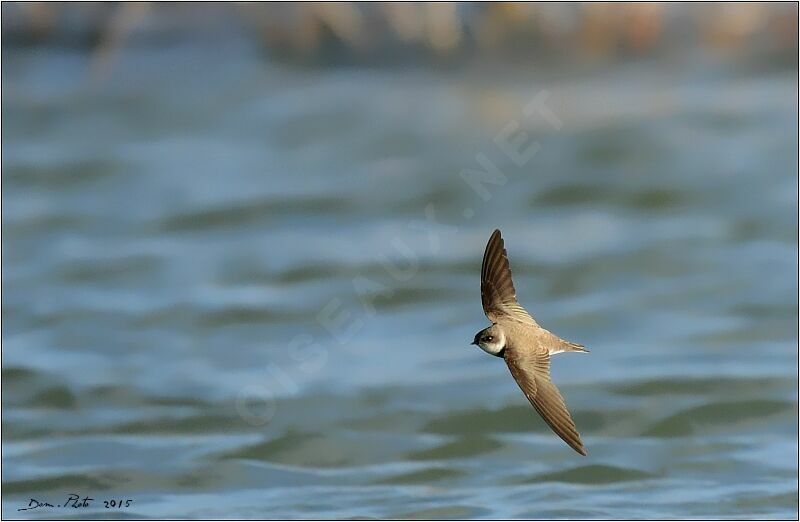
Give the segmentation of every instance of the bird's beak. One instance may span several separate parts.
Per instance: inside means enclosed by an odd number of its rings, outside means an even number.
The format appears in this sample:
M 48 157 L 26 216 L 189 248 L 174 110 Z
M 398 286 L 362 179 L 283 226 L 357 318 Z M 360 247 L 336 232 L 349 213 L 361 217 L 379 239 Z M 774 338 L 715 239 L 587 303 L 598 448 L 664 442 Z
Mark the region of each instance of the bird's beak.
M 477 344 L 474 340 L 469 344 L 473 345 L 477 345 Z

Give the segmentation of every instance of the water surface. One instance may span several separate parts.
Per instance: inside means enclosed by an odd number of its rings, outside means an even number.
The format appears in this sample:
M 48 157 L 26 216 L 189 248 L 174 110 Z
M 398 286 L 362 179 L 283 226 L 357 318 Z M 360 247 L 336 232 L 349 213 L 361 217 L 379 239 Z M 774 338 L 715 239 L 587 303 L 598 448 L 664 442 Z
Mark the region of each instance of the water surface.
M 42 512 L 17 512 L 31 497 L 57 504 L 70 492 L 135 501 L 118 516 L 233 518 L 797 518 L 797 71 L 748 73 L 698 60 L 677 68 L 634 64 L 582 75 L 513 70 L 299 69 L 271 65 L 250 51 L 179 47 L 167 53 L 145 48 L 126 52 L 105 84 L 88 84 L 83 53 L 42 48 L 3 54 L 3 516 L 33 517 Z M 552 372 L 573 414 L 590 456 L 581 458 L 553 435 L 527 404 L 502 363 L 468 344 L 485 322 L 478 294 L 480 261 L 485 242 L 496 226 L 504 232 L 520 300 L 544 326 L 592 351 L 555 357 Z M 514 119 L 541 148 L 521 168 L 502 153 L 493 137 Z M 487 156 L 508 178 L 484 200 L 458 174 L 478 167 L 477 153 Z M 522 110 L 543 89 L 560 126 Z M 97 502 L 90 509 L 47 512 L 52 516 L 110 516 Z

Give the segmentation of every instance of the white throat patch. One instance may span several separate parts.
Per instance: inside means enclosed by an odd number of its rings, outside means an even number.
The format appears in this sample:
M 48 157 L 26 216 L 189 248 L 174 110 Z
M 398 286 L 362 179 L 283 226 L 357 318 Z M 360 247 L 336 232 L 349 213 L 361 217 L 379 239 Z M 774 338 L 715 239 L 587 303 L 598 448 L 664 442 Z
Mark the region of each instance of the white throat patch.
M 497 355 L 503 350 L 504 346 L 498 342 L 493 343 L 479 343 L 479 347 L 486 352 L 492 355 Z

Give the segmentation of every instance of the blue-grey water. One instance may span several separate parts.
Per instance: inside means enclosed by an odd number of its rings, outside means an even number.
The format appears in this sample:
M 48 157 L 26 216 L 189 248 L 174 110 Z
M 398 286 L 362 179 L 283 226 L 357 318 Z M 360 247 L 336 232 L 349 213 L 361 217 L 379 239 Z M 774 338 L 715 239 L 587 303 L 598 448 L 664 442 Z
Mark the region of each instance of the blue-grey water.
M 680 62 L 635 63 L 578 72 L 478 66 L 446 71 L 418 68 L 295 68 L 271 64 L 256 53 L 217 47 L 144 48 L 125 51 L 100 75 L 83 51 L 42 48 L 8 50 L 3 56 L 2 155 L 2 447 L 3 517 L 421 518 L 797 518 L 798 512 L 797 98 L 796 68 L 766 64 L 738 67 L 701 57 Z M 543 326 L 592 350 L 553 358 L 553 371 L 590 455 L 579 457 L 547 428 L 516 387 L 503 362 L 468 344 L 487 323 L 480 306 L 478 277 L 484 244 L 495 227 L 503 231 L 520 300 Z M 478 157 L 490 160 L 505 180 L 475 191 L 459 173 L 481 168 Z M 495 136 L 511 127 L 533 156 L 517 163 L 503 152 Z M 96 499 L 86 508 L 59 508 L 70 492 Z M 102 500 L 131 499 L 129 507 L 106 510 Z M 523 111 L 539 94 L 548 111 Z M 33 498 L 56 506 L 21 512 Z

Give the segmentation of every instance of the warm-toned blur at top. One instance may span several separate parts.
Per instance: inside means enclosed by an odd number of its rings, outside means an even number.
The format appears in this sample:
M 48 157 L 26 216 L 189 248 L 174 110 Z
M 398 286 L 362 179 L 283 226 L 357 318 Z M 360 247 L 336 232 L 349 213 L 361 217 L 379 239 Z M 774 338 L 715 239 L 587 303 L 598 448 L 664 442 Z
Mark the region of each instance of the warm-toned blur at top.
M 797 3 L 526 3 L 2 3 L 2 518 L 535 518 L 610 519 L 797 518 L 797 367 L 798 11 Z M 554 355 L 550 369 L 589 454 L 581 457 L 554 435 L 517 387 L 504 362 L 469 344 L 488 323 L 480 303 L 481 259 L 492 230 L 502 229 L 519 300 L 541 326 L 591 351 Z
M 239 39 L 262 49 L 269 58 L 282 62 L 321 65 L 354 65 L 395 66 L 403 64 L 461 65 L 483 61 L 516 63 L 522 69 L 535 65 L 611 63 L 634 59 L 657 60 L 683 53 L 708 53 L 719 58 L 735 56 L 739 59 L 774 60 L 792 64 L 797 33 L 796 5 L 791 4 L 721 3 L 696 6 L 654 3 L 360 3 L 291 3 L 192 5 L 147 3 L 105 3 L 77 5 L 33 2 L 6 5 L 3 11 L 3 44 L 11 46 L 47 45 L 80 48 L 93 55 L 94 64 L 109 66 L 115 53 L 134 45 L 163 46 L 183 40 L 229 41 Z

